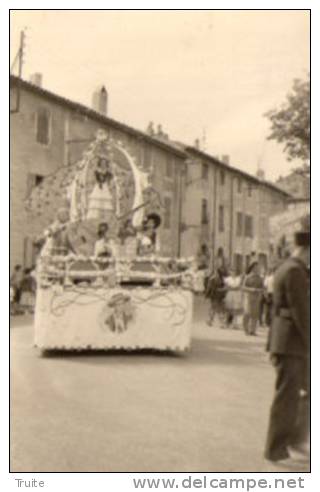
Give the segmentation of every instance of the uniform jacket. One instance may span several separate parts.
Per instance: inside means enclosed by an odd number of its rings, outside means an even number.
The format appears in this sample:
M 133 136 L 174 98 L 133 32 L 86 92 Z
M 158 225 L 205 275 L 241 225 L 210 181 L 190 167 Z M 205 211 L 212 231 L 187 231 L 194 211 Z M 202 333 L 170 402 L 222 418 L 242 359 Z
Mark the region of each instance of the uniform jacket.
M 299 259 L 293 258 L 289 258 L 280 266 L 275 275 L 274 282 L 274 313 L 272 325 L 270 331 L 267 349 L 274 354 L 280 354 L 293 355 L 303 357 L 307 357 L 309 353 L 310 337 L 310 308 L 309 285 L 309 278 L 307 270 L 305 266 Z

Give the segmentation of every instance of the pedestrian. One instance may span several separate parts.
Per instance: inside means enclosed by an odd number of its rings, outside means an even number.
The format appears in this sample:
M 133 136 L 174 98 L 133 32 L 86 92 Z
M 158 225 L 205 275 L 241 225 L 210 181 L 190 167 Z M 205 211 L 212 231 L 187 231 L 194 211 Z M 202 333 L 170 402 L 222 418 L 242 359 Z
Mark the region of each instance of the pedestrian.
M 274 268 L 270 268 L 264 280 L 264 294 L 265 316 L 265 323 L 268 328 L 270 328 L 272 319 L 273 303 L 273 295 L 274 273 Z
M 20 307 L 21 296 L 22 290 L 21 292 L 21 287 L 23 276 L 23 271 L 21 265 L 17 265 L 14 267 L 14 271 L 10 279 L 10 286 L 12 289 L 11 293 L 12 303 L 12 312 L 15 314 L 21 314 L 21 305 Z
M 209 250 L 207 245 L 204 243 L 203 243 L 200 248 L 197 254 L 197 265 L 199 270 L 206 270 L 209 268 L 210 256 Z
M 263 280 L 259 273 L 259 267 L 258 262 L 254 260 L 249 267 L 247 271 L 247 274 L 244 280 L 242 289 L 243 291 L 243 325 L 245 334 L 255 336 L 259 319 L 260 303 L 263 287 Z
M 205 295 L 210 301 L 209 313 L 209 317 L 207 323 L 210 326 L 212 326 L 217 315 L 221 327 L 223 327 L 224 305 L 223 303 L 225 295 L 225 286 L 223 272 L 219 267 L 217 270 L 212 272 L 211 276 L 209 276 L 207 287 Z
M 238 329 L 237 320 L 238 316 L 242 309 L 242 294 L 240 290 L 241 282 L 240 276 L 237 276 L 234 269 L 230 269 L 229 274 L 225 279 L 226 293 L 225 300 L 225 304 L 227 315 L 227 319 L 226 321 L 227 325 L 235 329 Z
M 275 274 L 273 291 L 274 313 L 267 348 L 270 353 L 272 363 L 275 367 L 276 375 L 275 393 L 271 409 L 265 449 L 265 457 L 272 461 L 278 461 L 308 453 L 307 435 L 301 435 L 301 421 L 299 413 L 301 401 L 301 389 L 304 388 L 304 398 L 307 393 L 309 399 L 309 380 L 307 376 L 310 350 L 310 305 L 307 267 L 310 261 L 310 230 L 305 229 L 295 234 L 295 249 L 291 257 L 284 261 Z
M 33 313 L 34 309 L 35 299 L 35 280 L 32 274 L 32 269 L 27 267 L 24 271 L 24 275 L 21 284 L 21 305 L 25 313 L 26 312 Z
M 197 266 L 198 270 L 201 270 L 203 274 L 203 291 L 205 292 L 208 282 L 208 277 L 210 261 L 210 253 L 207 244 L 203 243 L 198 251 L 197 256 Z

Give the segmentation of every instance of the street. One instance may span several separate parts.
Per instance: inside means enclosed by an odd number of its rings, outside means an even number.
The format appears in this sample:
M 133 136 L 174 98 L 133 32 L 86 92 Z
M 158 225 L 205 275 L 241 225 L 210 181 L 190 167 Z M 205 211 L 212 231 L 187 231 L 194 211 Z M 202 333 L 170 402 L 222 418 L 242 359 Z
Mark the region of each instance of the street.
M 308 471 L 309 463 L 293 462 L 288 466 L 272 464 L 263 459 L 263 449 L 274 382 L 274 373 L 265 351 L 266 329 L 260 329 L 257 337 L 246 337 L 242 331 L 207 326 L 205 322 L 206 307 L 203 299 L 197 299 L 191 352 L 183 355 L 152 353 L 58 353 L 43 357 L 33 346 L 32 316 L 18 316 L 11 319 L 11 472 L 173 472 Z

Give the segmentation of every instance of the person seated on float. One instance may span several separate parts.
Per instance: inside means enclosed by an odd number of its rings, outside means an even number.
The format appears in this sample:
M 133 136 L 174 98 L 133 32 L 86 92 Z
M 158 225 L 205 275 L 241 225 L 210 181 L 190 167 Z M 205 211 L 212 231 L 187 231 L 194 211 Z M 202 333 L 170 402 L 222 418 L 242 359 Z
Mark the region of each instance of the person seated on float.
M 160 248 L 159 240 L 156 229 L 161 225 L 161 219 L 159 215 L 155 213 L 150 213 L 144 220 L 142 226 L 142 230 L 139 235 L 137 251 L 139 256 L 146 256 L 154 254 L 159 252 Z
M 94 256 L 98 258 L 110 258 L 115 256 L 115 250 L 114 245 L 112 241 L 108 235 L 109 225 L 105 222 L 101 222 L 98 227 L 98 239 L 95 244 L 94 251 Z
M 136 227 L 132 223 L 132 218 L 129 218 L 121 225 L 119 231 L 118 236 L 120 241 L 121 249 L 121 254 L 129 258 L 135 258 L 137 251 L 137 231 Z
M 69 240 L 67 227 L 69 222 L 69 209 L 62 207 L 57 211 L 56 219 L 48 228 L 44 233 L 45 241 L 41 251 L 41 256 L 60 256 L 67 255 L 72 249 L 71 245 Z

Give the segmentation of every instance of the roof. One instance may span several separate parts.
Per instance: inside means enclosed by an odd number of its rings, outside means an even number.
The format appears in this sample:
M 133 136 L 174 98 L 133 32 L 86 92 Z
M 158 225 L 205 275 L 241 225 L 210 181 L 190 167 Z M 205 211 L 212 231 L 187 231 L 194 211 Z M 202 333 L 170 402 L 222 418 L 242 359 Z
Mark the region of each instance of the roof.
M 180 149 L 168 140 L 168 141 L 151 136 L 144 132 L 136 129 L 102 114 L 82 104 L 56 94 L 32 83 L 24 80 L 14 75 L 10 75 L 10 84 L 18 86 L 51 100 L 56 103 L 67 107 L 79 113 L 89 117 L 101 123 L 106 124 L 116 129 L 121 130 L 131 135 L 146 141 L 162 149 L 170 152 L 183 159 L 187 158 L 185 152 Z
M 264 186 L 272 190 L 281 194 L 287 198 L 291 198 L 292 195 L 269 181 L 261 180 L 255 176 L 245 172 L 238 168 L 225 163 L 216 158 L 195 147 L 185 146 L 185 150 L 190 153 L 198 155 L 202 159 L 208 160 L 223 169 L 231 171 L 236 174 L 260 186 Z
M 262 185 L 290 199 L 291 195 L 274 184 L 267 181 L 261 181 L 256 177 L 237 168 L 229 165 L 195 147 L 189 146 L 183 143 L 166 140 L 151 136 L 144 132 L 136 129 L 102 114 L 82 104 L 56 94 L 30 82 L 24 80 L 14 75 L 10 75 L 10 84 L 19 86 L 25 89 L 51 100 L 56 103 L 65 106 L 79 113 L 89 117 L 97 121 L 123 131 L 129 134 L 156 146 L 162 149 L 170 152 L 181 158 L 185 159 L 188 153 L 194 154 L 217 165 L 257 184 Z

